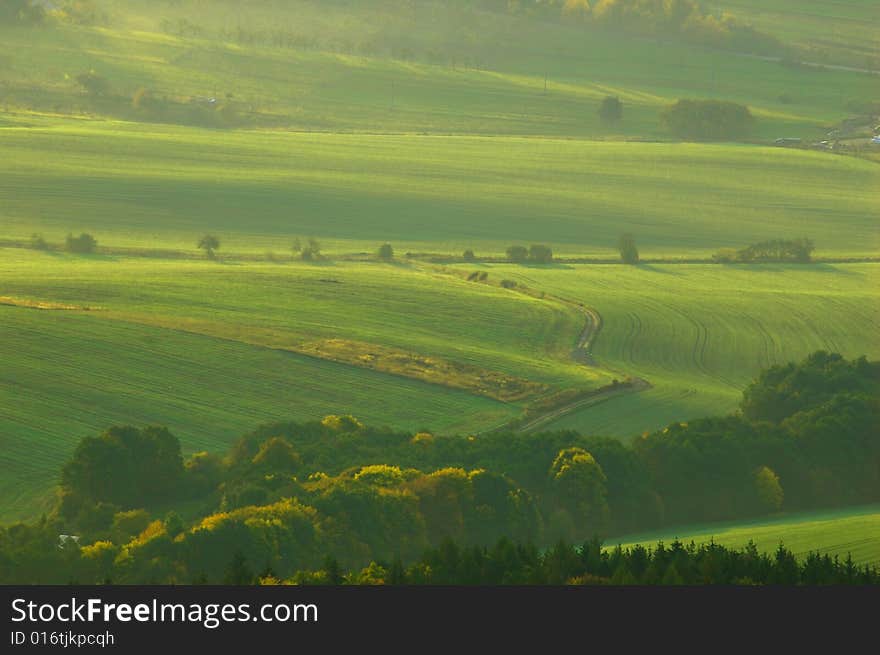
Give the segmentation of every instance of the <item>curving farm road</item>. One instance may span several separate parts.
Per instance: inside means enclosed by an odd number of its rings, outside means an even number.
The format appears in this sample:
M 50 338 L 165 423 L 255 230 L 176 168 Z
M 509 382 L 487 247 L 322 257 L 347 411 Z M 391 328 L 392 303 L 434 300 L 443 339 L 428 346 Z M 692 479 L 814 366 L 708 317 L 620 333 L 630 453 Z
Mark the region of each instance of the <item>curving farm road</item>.
M 646 380 L 636 377 L 629 377 L 625 383 L 606 386 L 584 395 L 568 403 L 537 416 L 520 426 L 517 431 L 523 433 L 532 431 L 578 410 L 597 405 L 613 398 L 631 393 L 636 393 L 649 389 L 652 385 Z M 597 366 L 592 354 L 592 348 L 603 326 L 602 317 L 596 310 L 563 298 L 555 297 L 559 301 L 578 308 L 585 315 L 585 325 L 579 336 L 576 348 L 571 352 L 571 359 L 586 366 Z

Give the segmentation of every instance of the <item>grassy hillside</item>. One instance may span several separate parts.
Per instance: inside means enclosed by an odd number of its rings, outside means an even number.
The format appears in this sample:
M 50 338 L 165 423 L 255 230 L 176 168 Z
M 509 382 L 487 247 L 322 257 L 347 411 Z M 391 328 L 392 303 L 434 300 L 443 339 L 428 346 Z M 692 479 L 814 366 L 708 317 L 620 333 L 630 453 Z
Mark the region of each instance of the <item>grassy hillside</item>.
M 551 136 L 669 138 L 658 117 L 661 109 L 681 97 L 716 97 L 748 104 L 758 118 L 752 138 L 765 142 L 779 136 L 819 137 L 850 113 L 851 103 L 867 103 L 875 97 L 876 78 L 847 71 L 815 71 L 679 43 L 626 36 L 570 24 L 486 13 L 407 9 L 370 2 L 361 7 L 305 3 L 250 3 L 244 12 L 238 3 L 213 3 L 209 13 L 202 3 L 169 4 L 117 2 L 94 24 L 55 22 L 33 28 L 0 28 L 0 105 L 10 110 L 102 115 L 135 120 L 161 120 L 161 112 L 131 108 L 137 90 L 146 89 L 171 110 L 172 122 L 200 109 L 191 101 L 214 96 L 244 123 L 309 130 L 547 135 Z M 598 102 L 610 93 L 624 100 L 624 120 L 610 127 L 598 120 Z M 76 77 L 90 71 L 106 79 L 108 87 L 99 97 L 89 97 Z
M 829 2 L 825 0 L 716 0 L 714 4 L 748 20 L 756 28 L 775 35 L 787 43 L 794 45 L 803 51 L 803 58 L 815 61 L 869 68 L 880 71 L 880 42 L 877 38 L 876 27 L 880 17 L 880 7 L 871 0 L 848 0 L 844 2 Z
M 845 558 L 851 554 L 855 564 L 880 564 L 880 507 L 871 506 L 841 510 L 816 512 L 748 522 L 684 526 L 675 530 L 622 537 L 610 541 L 625 547 L 634 545 L 655 546 L 659 540 L 668 543 L 676 539 L 686 543 L 693 541 L 698 544 L 712 541 L 728 548 L 742 548 L 752 540 L 761 552 L 773 552 L 781 542 L 798 556 L 803 556 L 816 551 Z
M 528 267 L 471 265 L 488 273 L 488 284 L 477 284 L 421 266 L 345 262 L 313 265 L 162 260 L 100 256 L 87 257 L 6 249 L 1 251 L 4 382 L 0 389 L 5 442 L 3 469 L 9 472 L 5 509 L 13 517 L 32 510 L 77 439 L 112 423 L 163 423 L 180 435 L 187 449 L 217 448 L 261 422 L 287 418 L 314 419 L 330 413 L 350 412 L 373 424 L 447 432 L 480 431 L 514 418 L 529 400 L 563 389 L 587 389 L 626 375 L 641 375 L 655 386 L 649 391 L 617 398 L 570 415 L 551 425 L 625 437 L 678 420 L 731 411 L 747 381 L 761 368 L 822 348 L 854 355 L 878 356 L 874 331 L 880 310 L 875 265 L 726 267 L 705 265 Z M 541 290 L 587 304 L 601 312 L 605 325 L 592 351 L 600 367 L 577 365 L 568 358 L 584 320 L 578 311 L 549 297 L 540 299 Z M 505 277 L 529 286 L 538 297 L 494 286 Z M 34 443 L 47 444 L 33 457 Z
M 517 416 L 524 401 L 564 388 L 590 388 L 611 380 L 605 372 L 576 365 L 567 358 L 584 321 L 571 307 L 490 286 L 395 265 L 225 264 L 75 256 L 0 249 L 0 358 L 4 363 L 0 384 L 3 486 L 0 490 L 0 515 L 25 516 L 39 501 L 78 439 L 115 423 L 156 423 L 168 425 L 190 450 L 218 449 L 262 422 L 287 419 L 314 420 L 331 413 L 352 413 L 374 425 L 461 432 L 488 429 Z
M 418 429 L 426 425 L 457 430 L 480 424 L 490 426 L 515 415 L 515 408 L 490 399 L 451 389 L 439 393 L 432 384 L 231 341 L 119 322 L 103 321 L 96 316 L 66 312 L 47 312 L 0 306 L 0 358 L 3 362 L 0 378 L 0 445 L 0 514 L 4 521 L 32 517 L 47 507 L 60 468 L 80 438 L 97 433 L 113 424 L 163 424 L 172 427 L 188 452 L 221 448 L 262 422 L 295 418 L 314 419 L 326 414 L 352 412 L 377 424 L 391 424 Z
M 371 250 L 389 239 L 399 250 L 461 253 L 465 247 L 499 255 L 513 242 L 548 242 L 565 254 L 613 254 L 619 233 L 633 230 L 645 255 L 707 255 L 722 246 L 740 247 L 768 238 L 808 236 L 816 242 L 819 255 L 874 255 L 879 241 L 874 218 L 880 210 L 880 168 L 864 160 L 803 151 L 724 145 L 603 143 L 552 139 L 354 135 L 239 131 L 230 133 L 189 128 L 43 119 L 32 124 L 0 128 L 0 143 L 7 155 L 0 163 L 0 191 L 4 196 L 0 238 L 26 239 L 37 230 L 56 243 L 69 231 L 92 231 L 101 244 L 192 249 L 204 231 L 217 232 L 225 250 L 286 253 L 294 236 L 318 236 L 329 251 Z
M 746 384 L 762 369 L 774 364 L 796 360 L 817 349 L 873 358 L 880 356 L 875 330 L 880 318 L 880 272 L 875 264 L 858 265 L 786 265 L 742 266 L 693 265 L 597 266 L 560 266 L 552 268 L 491 267 L 492 272 L 589 304 L 600 312 L 605 323 L 592 351 L 599 364 L 647 378 L 655 387 L 648 391 L 615 399 L 568 416 L 550 426 L 628 437 L 679 420 L 726 413 L 734 409 Z
M 267 264 L 235 265 L 207 262 L 185 262 L 85 257 L 10 251 L 2 266 L 4 295 L 14 298 L 44 300 L 65 305 L 98 308 L 90 314 L 100 319 L 133 322 L 197 333 L 279 349 L 321 352 L 325 339 L 391 348 L 442 359 L 459 361 L 485 370 L 498 371 L 550 384 L 569 384 L 596 380 L 589 371 L 565 361 L 583 325 L 583 318 L 571 308 L 486 284 L 473 284 L 457 278 L 439 277 L 403 264 Z

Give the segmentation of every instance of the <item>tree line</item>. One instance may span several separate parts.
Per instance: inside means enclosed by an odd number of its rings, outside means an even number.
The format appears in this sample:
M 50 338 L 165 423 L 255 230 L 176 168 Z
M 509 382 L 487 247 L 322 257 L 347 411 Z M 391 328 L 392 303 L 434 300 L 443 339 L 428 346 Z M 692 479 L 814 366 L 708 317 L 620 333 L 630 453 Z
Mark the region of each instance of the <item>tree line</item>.
M 719 263 L 756 263 L 781 262 L 810 263 L 815 246 L 809 238 L 770 240 L 754 244 L 742 249 L 723 249 L 713 254 L 712 260 Z M 515 245 L 506 248 L 506 258 L 510 263 L 546 265 L 554 262 L 553 250 L 547 245 L 534 244 L 530 247 Z M 320 241 L 310 237 L 304 245 L 300 238 L 295 238 L 291 248 L 292 256 L 308 263 L 325 259 Z M 65 238 L 64 249 L 69 252 L 79 254 L 91 254 L 97 250 L 98 241 L 91 233 L 82 233 L 77 236 L 71 233 Z M 617 246 L 622 264 L 639 265 L 640 256 L 635 237 L 627 232 L 619 238 Z M 196 244 L 198 249 L 203 251 L 207 259 L 213 260 L 217 258 L 216 251 L 222 246 L 219 237 L 210 233 L 202 236 Z M 41 233 L 33 233 L 28 244 L 31 249 L 46 251 L 52 248 Z M 384 243 L 376 251 L 376 258 L 381 261 L 390 262 L 396 258 L 392 244 Z M 463 251 L 462 261 L 470 263 L 478 260 L 472 249 Z M 487 275 L 478 273 L 468 279 L 485 281 Z M 271 261 L 278 261 L 271 252 L 265 256 Z M 405 253 L 408 258 L 412 253 Z
M 240 438 L 225 456 L 203 452 L 184 457 L 178 440 L 165 428 L 116 427 L 82 440 L 62 472 L 60 498 L 55 508 L 38 522 L 0 529 L 0 582 L 93 582 L 108 578 L 121 582 L 188 582 L 199 578 L 217 582 L 236 551 L 255 567 L 271 568 L 281 580 L 315 568 L 329 554 L 351 570 L 396 556 L 411 562 L 449 538 L 464 548 L 481 547 L 503 538 L 522 543 L 547 544 L 563 539 L 569 543 L 687 523 L 751 518 L 773 513 L 878 502 L 880 490 L 880 363 L 818 352 L 799 363 L 769 368 L 745 390 L 738 413 L 674 424 L 625 444 L 617 440 L 560 431 L 542 434 L 492 433 L 469 437 L 436 435 L 425 429 L 414 434 L 367 426 L 350 416 L 329 416 L 319 422 L 267 424 Z M 185 520 L 168 509 L 182 505 L 201 508 Z M 78 535 L 81 543 L 58 546 L 59 534 Z
M 880 569 L 869 565 L 857 566 L 850 556 L 842 559 L 813 551 L 800 562 L 791 550 L 780 544 L 773 554 L 760 553 L 753 541 L 741 549 L 730 549 L 714 543 L 697 545 L 676 540 L 667 545 L 661 542 L 650 548 L 643 546 L 604 548 L 600 539 L 592 539 L 577 547 L 559 541 L 553 548 L 542 551 L 531 545 L 500 539 L 492 548 L 460 545 L 446 539 L 439 547 L 427 549 L 421 557 L 407 566 L 399 557 L 386 561 L 373 561 L 363 568 L 343 572 L 337 560 L 328 557 L 319 569 L 298 571 L 283 581 L 268 570 L 255 574 L 240 555 L 230 562 L 225 580 L 230 583 L 273 585 L 279 584 L 392 585 L 807 585 L 880 585 Z
M 815 246 L 809 238 L 800 238 L 798 239 L 778 239 L 761 242 L 738 250 L 730 249 L 721 250 L 712 256 L 715 261 L 723 263 L 746 263 L 779 262 L 810 263 Z

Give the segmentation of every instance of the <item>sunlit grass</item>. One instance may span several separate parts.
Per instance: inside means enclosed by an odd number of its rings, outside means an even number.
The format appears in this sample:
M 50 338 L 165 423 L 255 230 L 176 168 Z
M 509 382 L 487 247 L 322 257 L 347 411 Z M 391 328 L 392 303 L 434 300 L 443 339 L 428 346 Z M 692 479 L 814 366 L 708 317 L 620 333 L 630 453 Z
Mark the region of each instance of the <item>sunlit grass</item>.
M 650 391 L 618 398 L 563 418 L 549 428 L 572 428 L 587 432 L 629 437 L 679 421 L 735 411 L 744 387 L 765 367 L 799 360 L 816 349 L 842 353 L 848 357 L 880 357 L 876 328 L 880 321 L 880 268 L 875 264 L 858 265 L 800 265 L 728 266 L 709 265 L 573 266 L 549 270 L 491 266 L 490 271 L 587 304 L 601 313 L 605 325 L 592 350 L 600 365 L 644 377 L 654 385 Z
M 745 547 L 749 541 L 754 542 L 759 551 L 772 554 L 781 543 L 801 559 L 816 551 L 838 557 L 843 560 L 850 554 L 856 564 L 880 565 L 880 506 L 870 506 L 839 510 L 830 510 L 742 522 L 686 526 L 660 532 L 626 536 L 609 540 L 609 544 L 631 546 L 639 543 L 647 547 L 656 547 L 658 542 L 662 541 L 668 546 L 675 538 L 686 544 L 692 541 L 698 544 L 713 542 L 724 547 L 739 549 Z
M 555 139 L 287 133 L 250 131 L 229 133 L 189 128 L 81 121 L 50 122 L 49 118 L 35 118 L 39 126 L 0 129 L 0 144 L 7 155 L 0 163 L 0 189 L 4 194 L 0 238 L 24 239 L 41 230 L 50 242 L 71 231 L 92 230 L 102 244 L 191 249 L 203 231 L 218 232 L 226 251 L 287 252 L 294 236 L 317 236 L 338 252 L 372 250 L 381 241 L 390 241 L 400 250 L 459 253 L 469 247 L 482 254 L 500 255 L 513 242 L 549 242 L 560 253 L 613 255 L 618 235 L 633 231 L 644 254 L 658 256 L 708 255 L 722 247 L 740 247 L 765 239 L 808 235 L 816 243 L 818 256 L 874 255 L 879 242 L 874 218 L 880 211 L 880 168 L 863 160 L 817 153 L 734 145 L 593 142 Z

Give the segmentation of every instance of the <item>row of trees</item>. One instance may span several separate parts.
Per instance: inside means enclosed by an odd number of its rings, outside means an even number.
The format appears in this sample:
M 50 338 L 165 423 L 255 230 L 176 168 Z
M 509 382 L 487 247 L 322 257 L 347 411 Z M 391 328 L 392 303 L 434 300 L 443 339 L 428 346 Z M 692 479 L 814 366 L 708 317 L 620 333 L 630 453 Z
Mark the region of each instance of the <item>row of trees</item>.
M 789 240 L 771 240 L 755 244 L 739 250 L 728 249 L 719 251 L 712 256 L 715 261 L 725 263 L 795 262 L 809 263 L 815 246 L 809 238 Z M 510 246 L 506 252 L 508 260 L 514 263 L 548 264 L 553 262 L 552 249 L 544 245 L 535 244 L 528 248 L 521 246 Z M 83 233 L 78 236 L 68 234 L 65 241 L 65 249 L 70 253 L 87 254 L 97 251 L 97 240 L 91 234 Z M 640 264 L 640 256 L 634 235 L 628 233 L 621 236 L 618 242 L 618 249 L 622 263 L 632 265 Z M 315 261 L 322 258 L 320 242 L 313 238 L 308 239 L 305 246 L 298 237 L 292 245 L 293 254 L 304 261 Z M 197 247 L 204 252 L 208 259 L 216 259 L 216 252 L 221 246 L 220 238 L 212 234 L 206 234 L 197 242 Z M 391 262 L 394 258 L 394 250 L 391 244 L 386 243 L 377 248 L 376 255 L 379 260 Z M 51 248 L 41 234 L 34 233 L 30 240 L 30 247 L 36 250 L 47 250 Z M 464 262 L 472 262 L 476 260 L 473 250 L 464 250 L 462 258 Z
M 722 250 L 712 256 L 715 261 L 725 263 L 786 262 L 809 263 L 815 248 L 814 243 L 807 238 L 785 240 L 779 239 L 766 241 L 751 245 L 745 248 L 737 250 Z
M 727 548 L 714 543 L 698 545 L 675 541 L 668 545 L 659 542 L 655 547 L 605 548 L 600 540 L 593 539 L 578 547 L 561 542 L 543 552 L 533 546 L 502 539 L 491 548 L 466 546 L 447 540 L 438 547 L 427 550 L 419 559 L 408 566 L 398 557 L 388 561 L 374 561 L 362 569 L 343 572 L 335 558 L 328 558 L 319 570 L 299 571 L 283 582 L 273 575 L 253 575 L 241 558 L 232 560 L 225 580 L 248 584 L 447 585 L 815 585 L 880 585 L 880 569 L 869 565 L 857 566 L 849 555 L 845 560 L 813 552 L 799 562 L 791 550 L 780 544 L 773 554 L 761 553 L 753 542 L 740 549 Z
M 90 233 L 82 233 L 78 236 L 69 233 L 65 239 L 65 248 L 68 252 L 80 254 L 90 254 L 95 252 L 97 248 L 97 240 Z M 31 249 L 45 251 L 50 249 L 50 245 L 40 233 L 34 233 L 30 239 L 29 245 Z
M 515 263 L 523 263 L 546 264 L 552 263 L 553 259 L 552 249 L 546 245 L 534 244 L 528 248 L 518 245 L 513 245 L 507 248 L 506 254 L 509 261 Z
M 521 264 L 531 263 L 536 264 L 553 264 L 554 258 L 552 250 L 548 245 L 534 244 L 528 248 L 518 245 L 512 245 L 506 249 L 506 255 L 509 262 Z M 637 265 L 640 261 L 638 249 L 633 235 L 628 233 L 621 236 L 618 242 L 618 249 L 622 262 L 626 264 Z M 476 260 L 473 250 L 467 249 L 463 254 L 462 259 L 466 262 L 472 262 Z
M 787 50 L 774 36 L 756 30 L 727 12 L 715 13 L 694 0 L 550 0 L 547 5 L 560 7 L 564 19 L 645 36 L 674 36 L 693 43 L 763 54 L 782 54 Z
M 78 236 L 68 234 L 65 241 L 65 248 L 69 253 L 86 254 L 94 253 L 97 248 L 97 240 L 90 233 L 83 233 Z M 315 239 L 309 238 L 305 247 L 298 237 L 292 247 L 294 255 L 298 255 L 304 261 L 314 261 L 321 258 L 321 244 Z M 216 259 L 216 252 L 221 246 L 220 239 L 214 234 L 204 234 L 197 243 L 197 247 L 204 252 L 206 257 L 212 260 Z M 50 245 L 41 234 L 36 233 L 31 236 L 29 245 L 33 250 L 50 250 Z M 394 250 L 390 244 L 384 244 L 377 250 L 377 258 L 388 262 L 394 258 Z

